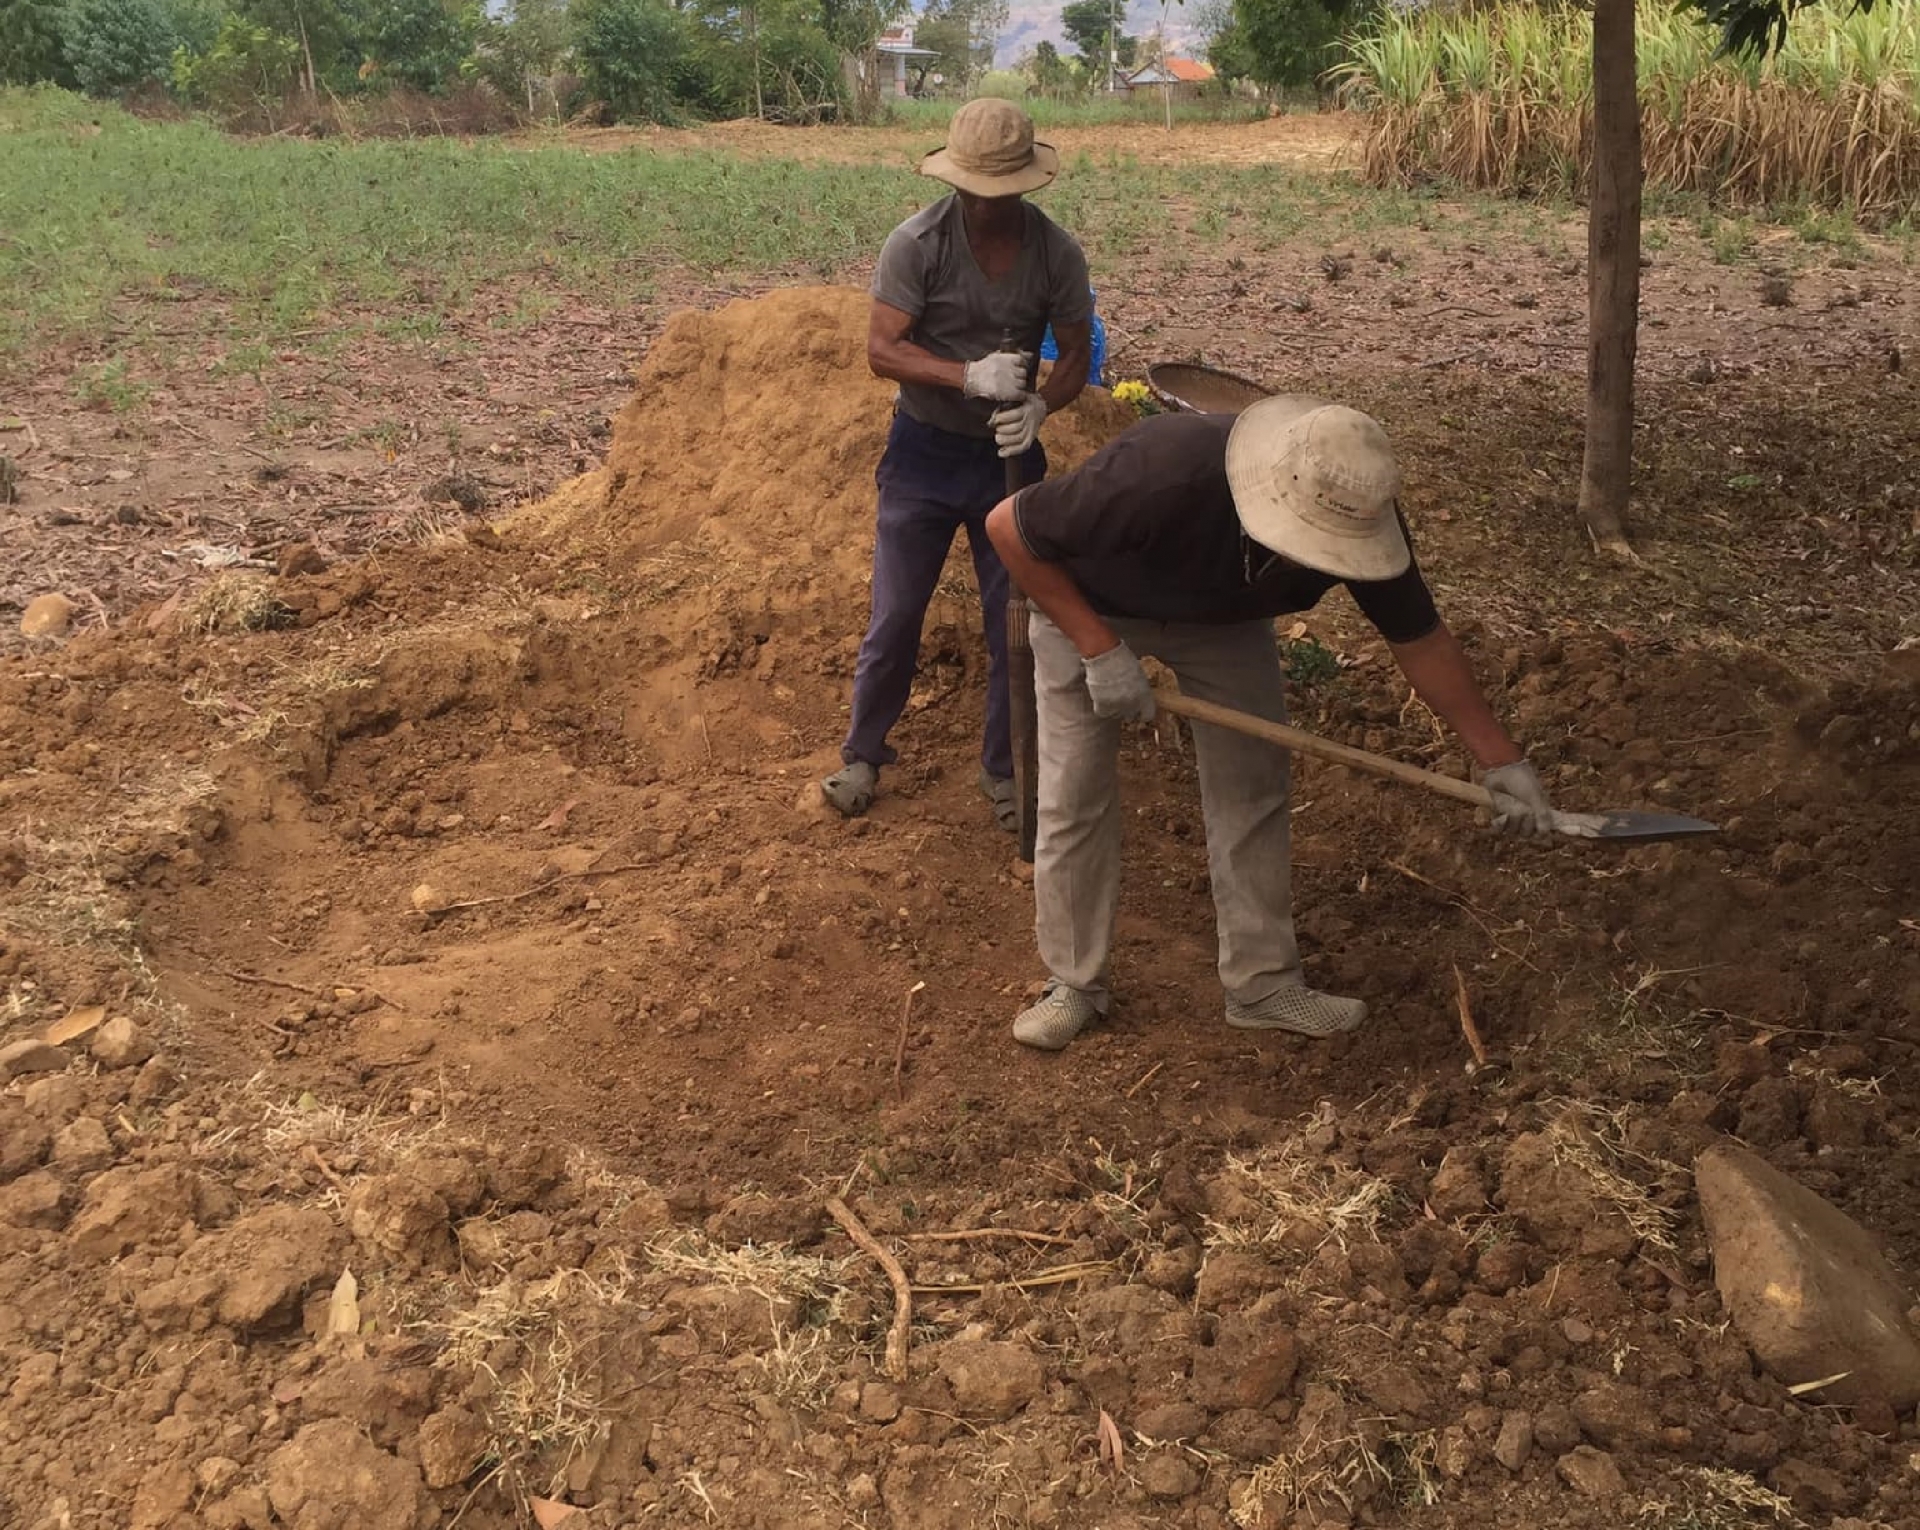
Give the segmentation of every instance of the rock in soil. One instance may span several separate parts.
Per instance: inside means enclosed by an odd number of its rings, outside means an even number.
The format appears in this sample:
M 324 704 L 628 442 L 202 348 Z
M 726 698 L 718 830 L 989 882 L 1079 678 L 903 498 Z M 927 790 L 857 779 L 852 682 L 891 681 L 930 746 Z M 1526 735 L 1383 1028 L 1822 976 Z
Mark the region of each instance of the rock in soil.
M 1446 1152 L 1429 1185 L 1427 1200 L 1436 1215 L 1449 1221 L 1479 1215 L 1489 1210 L 1488 1190 L 1480 1154 L 1477 1149 L 1455 1146 Z
M 1196 1300 L 1200 1309 L 1223 1312 L 1250 1305 L 1267 1293 L 1280 1287 L 1284 1279 L 1280 1270 L 1259 1255 L 1240 1250 L 1226 1249 L 1209 1254 L 1197 1277 Z
M 1572 1411 L 1583 1433 L 1597 1445 L 1609 1450 L 1645 1448 L 1658 1436 L 1659 1420 L 1651 1400 L 1640 1388 L 1611 1381 L 1584 1392 L 1575 1399 Z
M 195 1217 L 200 1197 L 197 1177 L 177 1167 L 164 1166 L 147 1171 L 123 1166 L 104 1172 L 87 1187 L 85 1199 L 70 1231 L 70 1253 L 81 1260 L 99 1262 L 120 1258 L 146 1243 L 171 1242 Z
M 33 598 L 25 606 L 20 623 L 20 631 L 27 637 L 55 637 L 63 635 L 69 630 L 76 607 L 72 601 L 59 593 L 49 593 Z
M 1832 1471 L 1795 1457 L 1782 1462 L 1772 1474 L 1771 1483 L 1775 1491 L 1789 1498 L 1801 1514 L 1821 1519 L 1850 1510 L 1859 1504 L 1865 1494 Z
M 1018 1344 L 979 1340 L 955 1340 L 938 1347 L 937 1366 L 952 1388 L 956 1405 L 963 1414 L 1001 1420 L 1011 1417 L 1039 1394 L 1044 1377 L 1038 1358 Z
M 1298 1349 L 1293 1334 L 1281 1326 L 1242 1315 L 1222 1319 L 1214 1345 L 1195 1351 L 1192 1370 L 1192 1395 L 1195 1402 L 1216 1411 L 1266 1408 L 1291 1386 L 1298 1362 Z
M 397 1263 L 437 1267 L 451 1262 L 454 1250 L 450 1212 L 446 1201 L 420 1181 L 406 1174 L 394 1174 L 367 1179 L 355 1186 L 348 1200 L 348 1222 L 353 1235 L 361 1244 Z
M 1207 1430 L 1210 1417 L 1206 1409 L 1190 1403 L 1176 1403 L 1147 1408 L 1130 1421 L 1132 1429 L 1147 1439 L 1168 1443 L 1196 1439 Z
M 1851 1405 L 1877 1394 L 1902 1413 L 1920 1403 L 1920 1340 L 1905 1317 L 1912 1298 L 1864 1229 L 1828 1202 L 1743 1149 L 1722 1145 L 1702 1154 L 1696 1165 L 1696 1184 L 1713 1253 L 1715 1281 L 1735 1325 L 1766 1369 L 1788 1385 L 1848 1373 L 1821 1393 L 1820 1401 Z
M 1625 1491 L 1625 1482 L 1612 1456 L 1590 1446 L 1581 1446 L 1562 1456 L 1555 1465 L 1563 1481 L 1583 1496 L 1596 1499 L 1614 1499 Z
M 93 1037 L 90 1050 L 94 1059 L 109 1068 L 137 1067 L 149 1060 L 156 1050 L 150 1039 L 127 1017 L 117 1017 L 107 1021 Z
M 418 1442 L 421 1465 L 427 1487 L 437 1490 L 454 1487 L 467 1480 L 479 1464 L 489 1447 L 489 1434 L 482 1420 L 466 1409 L 455 1407 L 432 1414 L 421 1425 Z
M 46 1171 L 32 1171 L 0 1187 L 0 1227 L 52 1229 L 62 1226 L 65 1221 L 66 1193 L 63 1182 Z
M 1142 1487 L 1152 1499 L 1171 1502 L 1186 1498 L 1198 1485 L 1198 1475 L 1183 1456 L 1170 1452 L 1158 1452 L 1148 1457 L 1139 1469 L 1139 1479 Z
M 10 1180 L 42 1164 L 50 1153 L 51 1139 L 47 1128 L 19 1102 L 0 1098 L 0 1183 Z
M 1504 1415 L 1493 1450 L 1494 1458 L 1510 1472 L 1517 1473 L 1524 1467 L 1533 1452 L 1534 1432 L 1532 1417 L 1524 1411 L 1511 1411 Z
M 267 1460 L 267 1491 L 274 1513 L 292 1530 L 425 1530 L 441 1517 L 425 1494 L 419 1470 L 382 1450 L 346 1420 L 331 1419 L 306 1426 Z
M 277 561 L 276 574 L 282 579 L 323 574 L 328 566 L 326 560 L 315 545 L 309 542 L 295 542 L 283 548 Z
M 93 1117 L 81 1117 L 61 1130 L 55 1140 L 52 1151 L 53 1162 L 63 1171 L 73 1174 L 90 1174 L 106 1168 L 114 1161 L 115 1154 L 104 1124 Z
M 26 1038 L 0 1049 L 0 1082 L 36 1073 L 51 1073 L 65 1070 L 71 1062 L 71 1056 L 62 1049 L 40 1040 Z
M 1572 1449 L 1581 1442 L 1580 1428 L 1571 1411 L 1561 1404 L 1551 1404 L 1539 1410 L 1533 1421 L 1534 1441 L 1542 1451 L 1557 1456 Z

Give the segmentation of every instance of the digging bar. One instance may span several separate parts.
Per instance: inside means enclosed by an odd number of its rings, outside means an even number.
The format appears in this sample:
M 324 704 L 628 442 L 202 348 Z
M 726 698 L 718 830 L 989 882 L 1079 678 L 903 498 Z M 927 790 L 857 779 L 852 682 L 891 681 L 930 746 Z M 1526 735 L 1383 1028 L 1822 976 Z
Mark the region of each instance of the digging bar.
M 1030 612 L 1026 595 L 1010 577 L 1006 613 L 1010 723 L 1017 811 L 1018 858 L 1030 865 L 1034 860 L 1037 832 L 1037 701 L 1034 660 L 1029 633 Z M 1010 499 L 1024 486 L 1023 457 L 1016 456 L 1005 459 L 1005 493 Z M 1010 330 L 1002 338 L 1002 350 L 1013 350 L 1013 338 Z M 1033 380 L 1031 368 L 1028 381 L 1030 387 Z
M 1429 771 L 1216 704 L 1157 687 L 1155 694 L 1157 704 L 1174 715 L 1223 727 L 1303 753 L 1426 790 L 1477 807 L 1492 808 L 1492 795 L 1482 786 Z M 1566 837 L 1620 842 L 1655 842 L 1719 833 L 1718 825 L 1683 815 L 1648 811 L 1616 810 L 1593 814 L 1557 813 L 1556 829 Z

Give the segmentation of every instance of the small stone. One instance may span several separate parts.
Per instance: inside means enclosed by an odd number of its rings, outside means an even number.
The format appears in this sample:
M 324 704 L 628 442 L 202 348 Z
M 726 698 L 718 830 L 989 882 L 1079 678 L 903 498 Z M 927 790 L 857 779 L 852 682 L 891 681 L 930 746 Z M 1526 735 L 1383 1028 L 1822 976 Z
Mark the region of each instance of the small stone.
M 860 1416 L 869 1422 L 882 1425 L 890 1423 L 899 1417 L 902 1410 L 902 1400 L 897 1387 L 884 1383 L 873 1382 L 867 1384 L 861 1389 L 859 1407 Z
M 109 1068 L 137 1067 L 150 1059 L 155 1053 L 154 1043 L 127 1017 L 115 1017 L 102 1026 L 93 1038 L 90 1050 L 96 1061 Z
M 1218 1411 L 1265 1408 L 1289 1388 L 1298 1366 L 1298 1346 L 1292 1333 L 1284 1327 L 1237 1314 L 1221 1320 L 1214 1345 L 1195 1351 L 1192 1369 L 1192 1395 L 1198 1404 Z
M 1583 1496 L 1596 1499 L 1612 1499 L 1624 1492 L 1626 1485 L 1618 1468 L 1611 1456 L 1590 1446 L 1581 1446 L 1558 1458 L 1556 1468 L 1563 1481 Z
M 1569 1344 L 1578 1347 L 1591 1344 L 1595 1337 L 1595 1330 L 1581 1318 L 1570 1317 L 1562 1321 L 1561 1327 L 1563 1335 Z
M 324 573 L 328 566 L 326 560 L 312 542 L 298 542 L 287 545 L 280 553 L 277 565 L 277 575 L 282 578 L 289 578 L 314 575 Z
M 1197 1277 L 1195 1299 L 1201 1310 L 1223 1312 L 1249 1306 L 1267 1293 L 1280 1287 L 1284 1281 L 1282 1273 L 1263 1257 L 1245 1251 L 1229 1249 L 1215 1252 L 1207 1257 Z
M 1198 1248 L 1190 1245 L 1179 1248 L 1158 1250 L 1148 1258 L 1143 1273 L 1144 1282 L 1153 1287 L 1184 1298 L 1194 1291 L 1202 1260 Z
M 1482 1214 L 1489 1209 L 1488 1189 L 1480 1154 L 1472 1148 L 1454 1147 L 1446 1152 L 1429 1186 L 1427 1199 L 1435 1214 L 1443 1219 L 1454 1220 Z
M 129 1530 L 162 1530 L 188 1509 L 193 1500 L 195 1489 L 194 1477 L 182 1463 L 169 1463 L 154 1468 L 145 1475 L 135 1496 L 128 1522 Z
M 50 1153 L 51 1139 L 47 1127 L 20 1103 L 9 1099 L 0 1098 L 0 1183 L 10 1180 L 42 1164 Z
M 956 1406 L 965 1415 L 1007 1419 L 1038 1396 L 1044 1380 L 1040 1362 L 1031 1352 L 1017 1344 L 980 1340 L 955 1340 L 940 1347 L 937 1364 L 953 1390 Z
M 62 1129 L 55 1139 L 52 1151 L 53 1162 L 61 1168 L 75 1174 L 93 1173 L 108 1167 L 114 1160 L 115 1154 L 104 1124 L 96 1118 L 81 1117 Z
M 1845 1373 L 1844 1379 L 1821 1391 L 1819 1402 L 1851 1405 L 1876 1394 L 1902 1413 L 1920 1403 L 1920 1340 L 1906 1318 L 1911 1296 L 1864 1229 L 1828 1202 L 1743 1149 L 1726 1146 L 1709 1149 L 1696 1163 L 1696 1186 L 1712 1250 L 1715 1281 L 1735 1325 L 1764 1367 L 1788 1386 Z
M 0 1049 L 0 1082 L 38 1073 L 51 1073 L 63 1071 L 70 1065 L 71 1056 L 61 1048 L 36 1039 L 18 1041 Z
M 33 598 L 25 606 L 20 623 L 20 632 L 27 637 L 56 637 L 64 635 L 70 628 L 76 605 L 65 596 L 57 593 L 49 593 Z
M 1208 1429 L 1210 1415 L 1206 1409 L 1190 1403 L 1177 1403 L 1147 1408 L 1132 1420 L 1132 1429 L 1147 1439 L 1169 1443 L 1196 1439 Z
M 1503 1295 L 1526 1282 L 1531 1260 L 1527 1245 L 1517 1240 L 1510 1240 L 1496 1244 L 1480 1252 L 1475 1265 L 1475 1279 L 1490 1295 Z
M 1653 1443 L 1659 1426 L 1658 1414 L 1650 1398 L 1639 1388 L 1619 1383 L 1606 1383 L 1579 1394 L 1573 1403 L 1572 1412 L 1583 1433 L 1597 1445 L 1610 1450 L 1641 1449 Z
M 180 1078 L 162 1059 L 155 1058 L 148 1061 L 139 1071 L 129 1093 L 129 1102 L 138 1109 L 161 1103 L 180 1087 Z
M 0 1227 L 52 1229 L 61 1227 L 65 1221 L 66 1192 L 63 1183 L 50 1173 L 37 1170 L 23 1175 L 0 1188 Z
M 1775 1491 L 1791 1499 L 1796 1509 L 1805 1515 L 1823 1520 L 1856 1507 L 1863 1494 L 1835 1472 L 1798 1458 L 1790 1458 L 1781 1462 L 1771 1475 L 1771 1484 Z
M 1467 1431 L 1461 1426 L 1450 1426 L 1441 1432 L 1436 1447 L 1435 1464 L 1441 1475 L 1451 1481 L 1457 1481 L 1468 1475 L 1474 1463 L 1476 1452 Z
M 1533 1422 L 1534 1441 L 1539 1448 L 1549 1454 L 1558 1456 L 1581 1444 L 1581 1433 L 1579 1424 L 1570 1410 L 1563 1405 L 1549 1404 L 1538 1411 Z
M 1396 1417 L 1422 1418 L 1432 1409 L 1432 1400 L 1427 1388 L 1411 1370 L 1403 1366 L 1387 1365 L 1359 1378 L 1359 1390 L 1366 1399 L 1383 1412 Z
M 195 1469 L 194 1480 L 201 1493 L 215 1496 L 223 1495 L 241 1473 L 242 1468 L 239 1462 L 225 1457 L 216 1456 L 203 1459 Z
M 341 1417 L 304 1426 L 292 1441 L 278 1448 L 266 1461 L 267 1490 L 273 1511 L 294 1530 L 413 1530 L 432 1513 L 419 1470 L 376 1446 L 356 1426 Z
M 1494 1457 L 1508 1472 L 1517 1473 L 1522 1470 L 1532 1453 L 1534 1441 L 1534 1428 L 1531 1416 L 1523 1411 L 1510 1411 L 1504 1415 L 1493 1450 Z
M 1150 1497 L 1160 1501 L 1173 1501 L 1187 1497 L 1197 1488 L 1199 1479 L 1196 1472 L 1183 1456 L 1169 1452 L 1158 1452 L 1148 1457 L 1139 1467 L 1139 1483 Z
M 436 1490 L 454 1487 L 466 1481 L 478 1466 L 489 1448 L 489 1436 L 484 1422 L 466 1409 L 453 1407 L 432 1414 L 421 1423 L 418 1440 L 421 1468 L 428 1488 Z

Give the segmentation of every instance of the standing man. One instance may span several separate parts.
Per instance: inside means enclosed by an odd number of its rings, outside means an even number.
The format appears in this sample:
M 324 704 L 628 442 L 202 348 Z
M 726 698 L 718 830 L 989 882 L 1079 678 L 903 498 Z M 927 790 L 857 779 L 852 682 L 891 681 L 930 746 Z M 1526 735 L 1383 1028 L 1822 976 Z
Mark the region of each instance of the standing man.
M 899 225 L 885 243 L 873 279 L 868 358 L 873 374 L 900 383 L 890 438 L 876 475 L 879 497 L 870 622 L 857 660 L 850 729 L 842 749 L 843 767 L 820 783 L 826 799 L 845 816 L 864 814 L 874 798 L 880 768 L 898 758 L 886 739 L 908 701 L 926 612 L 957 528 L 965 526 L 981 595 L 990 663 L 980 784 L 1003 829 L 1017 826 L 1007 680 L 1007 573 L 984 530 L 987 514 L 1006 492 L 1006 459 L 1019 458 L 1024 482 L 1038 481 L 1046 471 L 1037 431 L 1048 414 L 1073 402 L 1087 381 L 1091 347 L 1091 299 L 1086 261 L 1080 245 L 1022 197 L 1054 180 L 1059 160 L 1054 148 L 1034 140 L 1031 119 L 1009 101 L 983 97 L 963 106 L 952 119 L 949 142 L 923 159 L 919 171 L 954 186 L 954 192 Z M 1050 321 L 1060 353 L 1044 387 L 1033 390 L 1033 358 Z
M 1497 828 L 1551 833 L 1555 814 L 1535 773 L 1484 699 L 1460 645 L 1442 621 L 1414 559 L 1397 503 L 1401 480 L 1385 432 L 1367 415 L 1306 397 L 1266 398 L 1238 416 L 1162 414 L 1128 429 L 1071 475 L 1026 489 L 995 507 L 986 524 L 1013 577 L 1037 607 L 1030 627 L 1037 677 L 1039 790 L 1035 876 L 1037 937 L 1050 978 L 1043 996 L 1014 1020 L 1015 1038 L 1033 1047 L 1060 1050 L 1109 1007 L 1109 960 L 1118 894 L 1121 822 L 1117 762 L 1121 721 L 1153 717 L 1155 700 L 1137 654 L 1151 654 L 1174 670 L 1182 692 L 1282 723 L 1287 717 L 1274 617 L 1310 609 L 1335 584 L 1345 584 L 1417 692 L 1466 744 L 1495 800 Z M 1322 1037 L 1355 1029 L 1366 1016 L 1363 1002 L 1306 988 L 1290 915 L 1289 752 L 1224 728 L 1193 724 L 1228 1026 Z

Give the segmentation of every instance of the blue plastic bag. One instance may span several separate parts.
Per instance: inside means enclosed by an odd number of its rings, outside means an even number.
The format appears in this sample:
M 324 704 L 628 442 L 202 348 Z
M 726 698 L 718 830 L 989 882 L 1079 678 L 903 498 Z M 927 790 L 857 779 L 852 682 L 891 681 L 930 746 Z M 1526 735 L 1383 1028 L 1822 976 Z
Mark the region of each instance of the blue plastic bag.
M 1092 314 L 1091 329 L 1091 356 L 1089 372 L 1089 382 L 1097 386 L 1104 386 L 1104 368 L 1106 345 L 1106 332 L 1103 322 L 1096 311 Z M 1050 324 L 1044 334 L 1040 353 L 1041 359 L 1050 362 L 1058 359 L 1058 348 Z M 1098 297 L 1091 288 L 1089 297 Z

